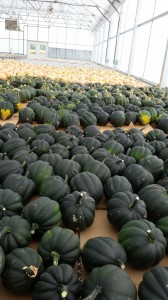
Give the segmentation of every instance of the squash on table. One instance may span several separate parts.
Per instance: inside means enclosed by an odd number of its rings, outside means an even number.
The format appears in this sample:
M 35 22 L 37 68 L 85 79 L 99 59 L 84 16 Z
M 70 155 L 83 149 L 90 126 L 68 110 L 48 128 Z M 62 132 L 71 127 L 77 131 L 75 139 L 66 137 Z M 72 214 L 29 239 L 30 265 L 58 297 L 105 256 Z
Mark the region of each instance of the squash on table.
M 85 191 L 86 192 L 94 199 L 96 204 L 100 202 L 103 196 L 103 186 L 100 180 L 96 175 L 86 171 L 78 174 L 73 177 L 70 182 L 70 187 L 72 191 L 77 191 L 81 192 Z
M 90 271 L 95 268 L 98 267 L 109 264 L 115 265 L 121 268 L 121 269 L 125 269 L 125 264 L 127 260 L 126 253 L 123 247 L 115 240 L 109 237 L 95 237 L 87 240 L 83 246 L 81 250 L 82 263 L 87 271 Z
M 2 188 L 4 189 L 8 189 L 20 195 L 22 203 L 24 204 L 31 200 L 32 197 L 35 191 L 35 184 L 32 180 L 27 178 L 27 177 L 20 174 L 9 174 L 5 179 L 2 184 Z
M 30 223 L 31 227 L 31 232 L 32 236 L 39 237 L 41 237 L 43 233 L 52 228 L 55 226 L 59 226 L 61 222 L 62 213 L 61 215 L 61 213 L 59 204 L 55 201 L 47 197 L 40 197 L 29 203 L 23 208 L 22 217 L 28 221 Z
M 114 194 L 110 200 L 108 200 L 107 205 L 107 217 L 110 223 L 114 225 L 115 225 L 116 228 L 120 230 L 122 226 L 126 223 L 131 220 L 145 219 L 147 218 L 147 214 L 146 205 L 144 201 L 139 198 L 139 196 L 128 191 L 124 191 L 126 192 L 118 192 Z
M 74 266 L 80 255 L 80 243 L 78 235 L 75 234 L 72 230 L 55 226 L 50 230 L 46 231 L 43 235 L 39 243 L 37 248 L 37 252 L 41 255 L 42 259 L 43 259 L 44 265 L 48 266 L 53 265 L 55 266 L 59 264 L 66 263 L 72 266 Z
M 5 190 L 4 186 L 3 189 L 0 189 L 0 219 L 1 219 L 5 216 L 20 215 L 22 211 L 23 207 L 22 200 L 19 194 L 7 188 Z
M 127 272 L 114 265 L 105 265 L 105 266 L 94 268 L 84 281 L 82 287 L 82 299 L 85 300 L 125 300 L 129 299 L 130 300 L 136 300 L 137 298 L 137 292 L 135 284 L 133 282 Z
M 148 299 L 157 300 L 167 300 L 168 298 L 168 291 L 167 287 L 168 281 L 168 267 L 156 266 L 151 269 L 151 270 L 144 273 L 142 281 L 141 281 L 138 289 L 138 293 L 140 300 L 150 300 Z
M 69 265 L 65 264 L 61 264 L 57 266 L 51 266 L 46 269 L 44 273 L 41 274 L 39 279 L 35 286 L 32 297 L 32 300 L 46 300 L 50 299 L 51 300 L 62 299 L 66 298 L 68 300 L 76 300 L 79 298 L 81 291 L 81 284 L 79 280 L 77 275 L 74 273 L 73 268 Z
M 166 239 L 165 239 L 161 230 L 157 228 L 153 223 L 146 220 L 142 219 L 140 220 L 132 220 L 127 222 L 121 229 L 119 233 L 118 239 L 119 243 L 123 246 L 126 252 L 127 256 L 128 262 L 135 267 L 141 268 L 145 268 L 153 266 L 159 263 L 165 254 L 165 249 L 167 245 Z
M 10 290 L 11 292 L 19 294 L 25 294 L 25 295 L 29 294 L 33 291 L 36 281 L 38 281 L 40 275 L 44 270 L 42 259 L 38 253 L 34 250 L 33 249 L 28 247 L 23 247 L 25 248 L 18 248 L 13 250 L 7 255 L 6 256 L 5 261 L 5 265 L 2 276 L 2 281 L 6 288 Z
M 15 215 L 10 217 L 8 216 L 3 217 L 0 221 L 0 244 L 6 254 L 10 252 L 12 250 L 16 248 L 20 248 L 25 247 L 30 243 L 31 239 L 30 225 L 27 220 L 23 219 L 20 215 Z
M 71 229 L 74 230 L 82 230 L 90 226 L 91 226 L 94 221 L 95 213 L 95 200 L 89 196 L 86 192 L 81 192 L 75 191 L 71 194 L 66 195 L 60 202 L 60 207 L 62 214 L 62 219 L 66 226 Z

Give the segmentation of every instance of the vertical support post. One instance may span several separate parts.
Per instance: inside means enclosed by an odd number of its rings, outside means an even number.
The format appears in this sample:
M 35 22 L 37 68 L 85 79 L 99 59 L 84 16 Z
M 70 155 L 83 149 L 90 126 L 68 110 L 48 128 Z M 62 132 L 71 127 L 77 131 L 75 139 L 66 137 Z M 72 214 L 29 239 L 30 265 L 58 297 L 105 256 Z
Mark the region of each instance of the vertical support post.
M 160 80 L 159 87 L 162 88 L 166 87 L 166 85 L 168 82 L 168 71 L 167 73 L 168 67 L 168 41 L 167 39 L 167 44 L 166 46 L 164 59 L 162 68 Z
M 141 4 L 141 0 L 138 0 L 137 5 L 135 20 L 134 25 L 132 40 L 130 54 L 128 66 L 127 74 L 130 76 L 132 72 L 133 65 L 134 59 L 135 48 L 136 44 L 137 33 L 138 25 L 137 27 L 138 21 L 138 19 L 140 11 Z

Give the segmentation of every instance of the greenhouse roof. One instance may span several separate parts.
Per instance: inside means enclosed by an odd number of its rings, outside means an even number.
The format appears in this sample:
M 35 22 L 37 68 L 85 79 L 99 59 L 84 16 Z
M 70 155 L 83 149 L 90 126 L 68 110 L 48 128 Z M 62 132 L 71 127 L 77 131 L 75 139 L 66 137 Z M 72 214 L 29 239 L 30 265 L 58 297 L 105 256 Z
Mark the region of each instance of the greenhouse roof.
M 108 19 L 110 15 L 116 11 L 119 6 L 125 0 L 57 0 L 18 0 L 0 0 L 0 19 L 14 19 L 23 24 L 36 24 L 40 26 L 57 26 L 75 28 L 80 28 L 95 32 L 98 25 Z

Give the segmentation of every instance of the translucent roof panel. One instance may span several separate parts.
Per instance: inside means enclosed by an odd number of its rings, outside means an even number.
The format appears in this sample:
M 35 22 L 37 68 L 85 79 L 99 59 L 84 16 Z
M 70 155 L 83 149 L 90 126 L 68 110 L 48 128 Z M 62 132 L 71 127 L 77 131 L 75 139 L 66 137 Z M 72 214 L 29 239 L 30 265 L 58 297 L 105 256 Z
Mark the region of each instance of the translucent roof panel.
M 0 18 L 7 19 L 7 18 L 16 19 L 20 22 L 24 24 L 36 23 L 40 26 L 44 24 L 48 26 L 57 26 L 59 25 L 63 27 L 78 28 L 86 29 L 93 32 L 97 29 L 98 24 L 108 19 L 111 10 L 115 11 L 119 4 L 125 0 L 59 0 L 52 0 L 54 1 L 46 0 L 0 0 Z

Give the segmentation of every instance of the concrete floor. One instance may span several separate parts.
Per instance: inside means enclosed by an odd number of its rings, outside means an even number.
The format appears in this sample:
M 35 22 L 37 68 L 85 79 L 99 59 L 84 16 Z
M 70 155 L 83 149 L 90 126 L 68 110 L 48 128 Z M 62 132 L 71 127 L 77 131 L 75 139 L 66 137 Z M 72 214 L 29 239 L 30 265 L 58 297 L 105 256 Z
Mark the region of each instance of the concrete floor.
M 107 69 L 107 67 L 100 65 L 97 64 L 93 62 L 89 61 L 72 60 L 64 59 L 48 58 L 44 58 L 46 59 L 19 59 L 19 61 L 21 61 L 34 64 L 41 64 L 54 66 L 58 66 L 79 67 L 90 68 L 103 69 Z

